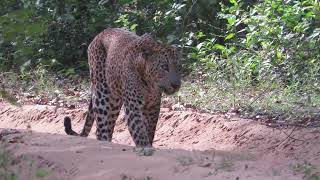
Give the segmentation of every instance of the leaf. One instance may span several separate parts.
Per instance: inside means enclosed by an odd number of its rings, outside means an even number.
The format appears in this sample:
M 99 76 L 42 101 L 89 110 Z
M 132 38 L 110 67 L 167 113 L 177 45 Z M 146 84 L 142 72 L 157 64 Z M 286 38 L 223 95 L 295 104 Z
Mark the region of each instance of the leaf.
M 98 4 L 103 6 L 104 5 L 110 1 L 108 0 L 102 0 L 98 2 Z
M 279 59 L 283 58 L 282 57 L 282 56 L 281 52 L 277 51 L 276 52 L 276 57 Z
M 306 13 L 305 16 L 306 17 L 310 17 L 314 16 L 314 13 L 311 11 L 310 11 Z
M 49 173 L 45 170 L 41 169 L 40 169 L 36 171 L 36 176 L 39 177 L 44 177 L 48 176 Z
M 229 25 L 234 25 L 234 24 L 236 21 L 236 17 L 234 16 L 232 16 L 228 18 L 227 19 Z
M 169 35 L 166 37 L 169 44 L 178 39 L 176 36 L 171 34 L 172 35 Z
M 138 24 L 134 24 L 130 26 L 130 30 L 135 31 L 137 26 L 138 26 Z
M 75 74 L 75 69 L 73 68 L 68 68 L 66 71 L 67 76 L 68 75 L 72 75 Z
M 174 18 L 176 19 L 174 20 L 178 21 L 182 20 L 181 16 L 178 16 Z
M 200 49 L 201 49 L 204 44 L 204 42 L 200 43 L 195 47 L 199 50 Z
M 225 48 L 226 47 L 220 44 L 215 44 L 214 47 L 216 49 L 223 51 Z
M 180 9 L 186 6 L 186 4 L 180 4 L 179 6 L 178 4 L 177 10 L 181 10 Z
M 234 5 L 238 5 L 237 1 L 235 0 L 230 0 L 230 4 L 231 3 Z
M 193 41 L 190 39 L 185 43 L 190 46 L 191 44 L 192 46 Z
M 3 89 L 1 90 L 0 91 L 0 97 L 1 97 L 8 102 L 13 105 L 19 106 L 18 102 L 17 102 L 18 100 L 11 94 Z
M 201 38 L 207 36 L 202 32 L 201 31 L 197 33 L 196 36 L 197 38 Z
M 229 34 L 225 37 L 225 40 L 228 40 L 233 38 L 235 34 L 233 33 Z

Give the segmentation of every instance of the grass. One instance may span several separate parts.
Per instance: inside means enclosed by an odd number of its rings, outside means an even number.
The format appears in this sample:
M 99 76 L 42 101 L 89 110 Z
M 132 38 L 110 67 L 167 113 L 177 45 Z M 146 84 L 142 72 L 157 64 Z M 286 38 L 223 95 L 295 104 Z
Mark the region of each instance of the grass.
M 37 178 L 38 177 L 41 178 L 45 177 L 49 175 L 49 172 L 43 169 L 38 169 L 35 174 Z
M 136 147 L 132 150 L 138 154 L 136 155 L 143 156 L 152 156 L 154 154 L 155 150 L 154 148 L 150 147 L 140 148 L 142 147 Z
M 238 83 L 233 88 L 231 84 L 225 81 L 213 81 L 201 79 L 199 80 L 185 80 L 181 89 L 173 98 L 175 102 L 179 102 L 185 105 L 190 104 L 201 109 L 206 109 L 210 111 L 216 111 L 225 113 L 234 110 L 244 118 L 259 119 L 265 119 L 288 124 L 300 124 L 314 126 L 320 126 L 320 122 L 316 120 L 320 118 L 320 94 L 311 91 L 307 93 L 297 92 L 290 87 L 283 87 L 273 84 L 265 84 L 258 87 L 254 87 L 245 83 L 244 84 Z
M 299 163 L 292 165 L 290 165 L 290 167 L 294 172 L 301 173 L 304 175 L 303 178 L 305 180 L 320 180 L 320 176 L 319 171 L 317 173 L 317 169 L 310 163 L 306 161 L 302 162 L 304 163 Z
M 231 157 L 225 156 L 227 157 L 223 157 L 217 164 L 216 162 L 215 169 L 216 173 L 217 171 L 221 170 L 225 171 L 230 172 L 234 170 L 234 166 L 233 159 Z
M 6 144 L 3 142 L 1 142 L 0 145 L 0 179 L 3 180 L 19 180 L 21 176 L 16 172 L 19 172 L 12 169 L 14 163 L 15 163 L 11 154 L 7 149 Z M 27 165 L 29 167 L 23 166 L 23 168 L 28 168 L 28 179 L 36 179 L 34 178 L 39 179 L 49 176 L 49 172 L 47 170 L 38 168 L 34 169 L 35 168 L 34 163 L 34 161 L 24 158 L 25 159 L 21 159 L 26 163 L 22 163 Z
M 222 77 L 214 77 L 215 75 L 204 74 L 200 75 L 193 73 L 185 78 L 181 90 L 176 94 L 168 98 L 174 102 L 179 102 L 184 105 L 191 105 L 201 109 L 205 109 L 211 111 L 225 112 L 235 111 L 245 118 L 268 120 L 272 122 L 313 126 L 320 126 L 320 122 L 316 120 L 320 118 L 320 94 L 311 88 L 298 91 L 296 87 L 284 87 L 277 83 L 267 82 L 258 86 L 253 86 L 249 83 L 243 80 L 231 83 Z M 73 104 L 77 102 L 87 102 L 89 91 L 89 77 L 76 75 L 65 77 L 53 74 L 46 70 L 45 67 L 40 66 L 35 71 L 31 72 L 16 74 L 18 73 L 4 73 L 0 74 L 0 80 L 3 84 L 0 88 L 0 96 L 10 102 L 14 103 L 28 100 L 28 97 L 32 97 L 33 101 L 40 104 L 48 104 L 61 106 L 61 104 Z M 73 92 L 80 92 L 80 95 L 72 95 Z
M 0 88 L 0 97 L 13 104 L 18 105 L 21 103 L 23 103 L 31 101 L 38 104 L 44 104 L 59 105 L 62 103 L 66 104 L 70 104 L 81 101 L 86 101 L 89 93 L 88 90 L 89 84 L 87 78 L 82 78 L 76 75 L 71 78 L 69 77 L 63 77 L 49 72 L 43 69 L 43 67 L 38 67 L 41 68 L 32 72 L 22 73 L 18 73 L 10 72 L 0 73 L 0 81 L 2 86 Z M 79 94 L 74 95 L 75 92 Z
M 5 180 L 17 180 L 17 175 L 14 171 L 10 169 L 10 165 L 12 164 L 13 160 L 12 160 L 10 152 L 7 149 L 7 147 L 5 143 L 0 141 L 0 179 Z
M 189 156 L 178 156 L 180 157 L 176 157 L 178 158 L 176 159 L 178 163 L 182 166 L 187 166 L 191 165 L 195 163 L 193 158 Z

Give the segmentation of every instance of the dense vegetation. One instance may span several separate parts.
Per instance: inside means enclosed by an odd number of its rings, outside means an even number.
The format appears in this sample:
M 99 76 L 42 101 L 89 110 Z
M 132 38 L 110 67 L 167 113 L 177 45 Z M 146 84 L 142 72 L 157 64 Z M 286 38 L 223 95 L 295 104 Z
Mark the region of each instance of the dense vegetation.
M 304 118 L 313 119 L 320 116 L 318 110 L 320 103 L 320 0 L 249 0 L 245 1 L 235 0 L 159 0 L 60 0 L 0 0 L 0 71 L 13 71 L 19 74 L 19 78 L 25 78 L 37 72 L 41 77 L 48 72 L 54 73 L 58 72 L 66 76 L 71 76 L 87 72 L 86 48 L 95 35 L 107 27 L 125 27 L 140 34 L 151 32 L 164 42 L 172 44 L 177 44 L 184 48 L 185 55 L 185 68 L 189 75 L 178 99 L 184 103 L 191 103 L 213 110 L 237 109 L 247 115 L 256 117 L 260 114 L 291 118 L 301 111 Z

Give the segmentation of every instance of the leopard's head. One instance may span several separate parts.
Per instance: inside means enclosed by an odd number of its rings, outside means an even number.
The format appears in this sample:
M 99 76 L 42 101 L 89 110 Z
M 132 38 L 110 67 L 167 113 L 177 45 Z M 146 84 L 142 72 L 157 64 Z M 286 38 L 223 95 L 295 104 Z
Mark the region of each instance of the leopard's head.
M 181 83 L 181 69 L 182 63 L 181 65 L 182 54 L 180 49 L 176 47 L 166 45 L 156 41 L 150 34 L 146 34 L 140 37 L 140 45 L 141 49 L 140 56 L 144 65 L 144 75 L 147 76 L 148 81 L 150 81 L 146 83 L 153 83 L 153 86 L 159 89 L 166 94 L 170 95 L 176 92 L 180 89 Z

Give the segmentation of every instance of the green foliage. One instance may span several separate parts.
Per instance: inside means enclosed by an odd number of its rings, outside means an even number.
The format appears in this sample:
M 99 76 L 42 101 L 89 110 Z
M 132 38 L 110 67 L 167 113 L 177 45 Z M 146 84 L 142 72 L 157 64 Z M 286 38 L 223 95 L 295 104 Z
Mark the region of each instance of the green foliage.
M 320 3 L 317 1 L 304 0 L 306 1 L 291 1 L 286 4 L 281 1 L 266 1 L 263 3 L 259 4 L 249 12 L 242 15 L 242 20 L 246 25 L 246 37 L 240 39 L 241 45 L 248 49 L 258 53 L 249 53 L 250 57 L 255 64 L 253 71 L 257 71 L 256 78 L 261 81 L 267 78 L 277 79 L 281 83 L 288 85 L 299 87 L 302 85 L 307 85 L 312 89 L 319 87 L 318 82 L 320 82 L 319 63 L 320 52 L 318 46 L 320 43 L 319 24 L 320 26 Z
M 187 36 L 184 37 L 185 46 L 188 50 L 189 67 L 193 70 L 192 76 L 201 80 L 192 84 L 189 89 L 187 83 L 182 93 L 187 93 L 181 99 L 186 103 L 193 101 L 198 105 L 214 110 L 227 110 L 231 107 L 237 107 L 251 118 L 263 114 L 280 119 L 307 119 L 320 116 L 315 107 L 319 107 L 320 57 L 320 38 L 319 30 L 320 24 L 319 7 L 319 1 L 308 0 L 302 1 L 280 1 L 266 0 L 258 2 L 253 7 L 241 1 L 230 0 L 230 4 L 220 3 L 222 9 L 217 15 L 225 22 L 225 26 L 221 26 L 223 33 L 202 30 L 194 32 L 186 32 Z
M 39 169 L 37 170 L 35 175 L 37 176 L 35 177 L 43 178 L 49 175 L 49 174 L 46 170 L 42 169 Z
M 26 64 L 33 62 L 37 59 L 38 55 L 37 51 L 40 47 L 39 41 L 41 40 L 39 36 L 45 31 L 44 20 L 40 17 L 36 16 L 31 10 L 27 9 L 18 9 L 10 12 L 4 15 L 0 16 L 0 69 L 7 68 L 23 67 Z
M 169 1 L 167 0 L 158 1 L 154 0 L 150 1 L 141 0 L 137 1 L 127 0 L 116 1 L 94 0 L 85 1 L 63 0 L 35 1 L 37 0 L 25 1 L 20 0 L 12 1 L 5 0 L 1 2 L 0 27 L 0 60 L 0 66 L 1 70 L 16 69 L 28 70 L 38 64 L 43 64 L 48 65 L 48 68 L 59 69 L 69 65 L 76 66 L 81 69 L 86 69 L 86 50 L 90 42 L 96 34 L 108 27 L 124 27 L 141 34 L 148 32 L 152 32 L 159 38 L 166 42 L 178 44 L 184 44 L 185 34 L 197 31 L 201 29 L 204 31 L 212 31 L 213 24 L 218 27 L 224 23 L 216 16 L 220 9 L 218 5 L 218 1 L 198 0 Z M 216 29 L 216 33 L 221 33 L 220 30 Z
M 226 6 L 222 4 L 222 11 L 219 15 L 221 18 L 226 20 L 226 32 L 223 36 L 224 40 L 223 44 L 217 42 L 217 36 L 213 35 L 206 35 L 207 39 L 199 43 L 194 50 L 190 57 L 200 59 L 208 69 L 216 74 L 224 73 L 230 80 L 230 76 L 234 77 L 237 82 L 246 82 L 255 85 L 258 83 L 271 82 L 275 82 L 279 84 L 293 86 L 299 88 L 303 86 L 310 89 L 317 89 L 319 92 L 320 72 L 319 64 L 320 50 L 318 47 L 320 43 L 320 29 L 319 2 L 307 0 L 303 1 L 292 1 L 285 3 L 282 1 L 265 0 L 257 4 L 248 10 L 243 9 L 243 4 L 234 0 L 230 0 L 231 6 Z
M 201 80 L 201 86 L 207 87 L 208 91 L 199 91 L 209 97 L 220 95 L 219 99 L 227 98 L 224 104 L 228 107 L 243 106 L 243 102 L 247 102 L 246 108 L 251 108 L 256 105 L 260 107 L 286 109 L 287 107 L 273 103 L 282 98 L 291 102 L 297 101 L 313 108 L 318 105 L 320 74 L 320 2 L 316 0 L 289 1 L 275 0 L 248 1 L 230 0 L 219 1 L 215 0 L 153 0 L 149 1 L 145 0 L 134 1 L 130 0 L 90 0 L 86 1 L 64 0 L 32 0 L 28 1 L 18 0 L 2 0 L 0 4 L 0 70 L 19 70 L 22 79 L 27 79 L 30 74 L 36 73 L 36 79 L 42 79 L 39 86 L 46 86 L 45 77 L 37 75 L 57 72 L 65 76 L 73 76 L 82 72 L 87 73 L 87 58 L 86 51 L 89 44 L 96 34 L 108 27 L 123 27 L 135 32 L 140 35 L 147 32 L 152 33 L 165 43 L 176 44 L 183 47 L 186 57 L 184 66 L 197 78 Z M 199 86 L 196 90 L 189 89 L 188 94 L 198 94 Z M 260 94 L 267 93 L 269 100 Z M 245 92 L 250 92 L 254 94 L 252 98 Z M 36 72 L 29 72 L 33 68 L 37 68 Z M 202 101 L 202 95 L 196 102 Z M 290 103 L 290 107 L 296 107 Z
M 0 91 L 0 97 L 4 99 L 8 102 L 14 105 L 18 105 L 17 103 L 17 99 L 12 95 L 8 92 L 2 89 Z
M 8 167 L 11 165 L 12 161 L 12 157 L 7 148 L 7 145 L 3 142 L 1 140 L 0 145 L 0 179 L 7 180 L 16 180 L 18 179 L 17 175 Z
M 319 180 L 320 178 L 320 177 L 319 173 L 316 172 L 317 170 L 312 164 L 306 161 L 302 162 L 304 163 L 300 163 L 293 165 L 290 166 L 291 169 L 296 172 L 302 173 L 304 174 L 303 179 L 308 180 Z
M 11 1 L 4 1 L 1 6 L 12 10 L 7 10 L 0 14 L 0 67 L 2 70 L 15 69 L 28 70 L 38 64 L 44 64 L 51 68 L 60 67 L 67 65 L 79 65 L 81 69 L 87 67 L 78 61 L 86 61 L 86 50 L 89 43 L 94 36 L 100 31 L 108 26 L 113 26 L 116 17 L 111 15 L 117 13 L 110 8 L 110 4 L 95 0 L 89 1 L 75 1 L 71 0 L 51 1 L 33 1 L 16 1 L 16 4 Z

